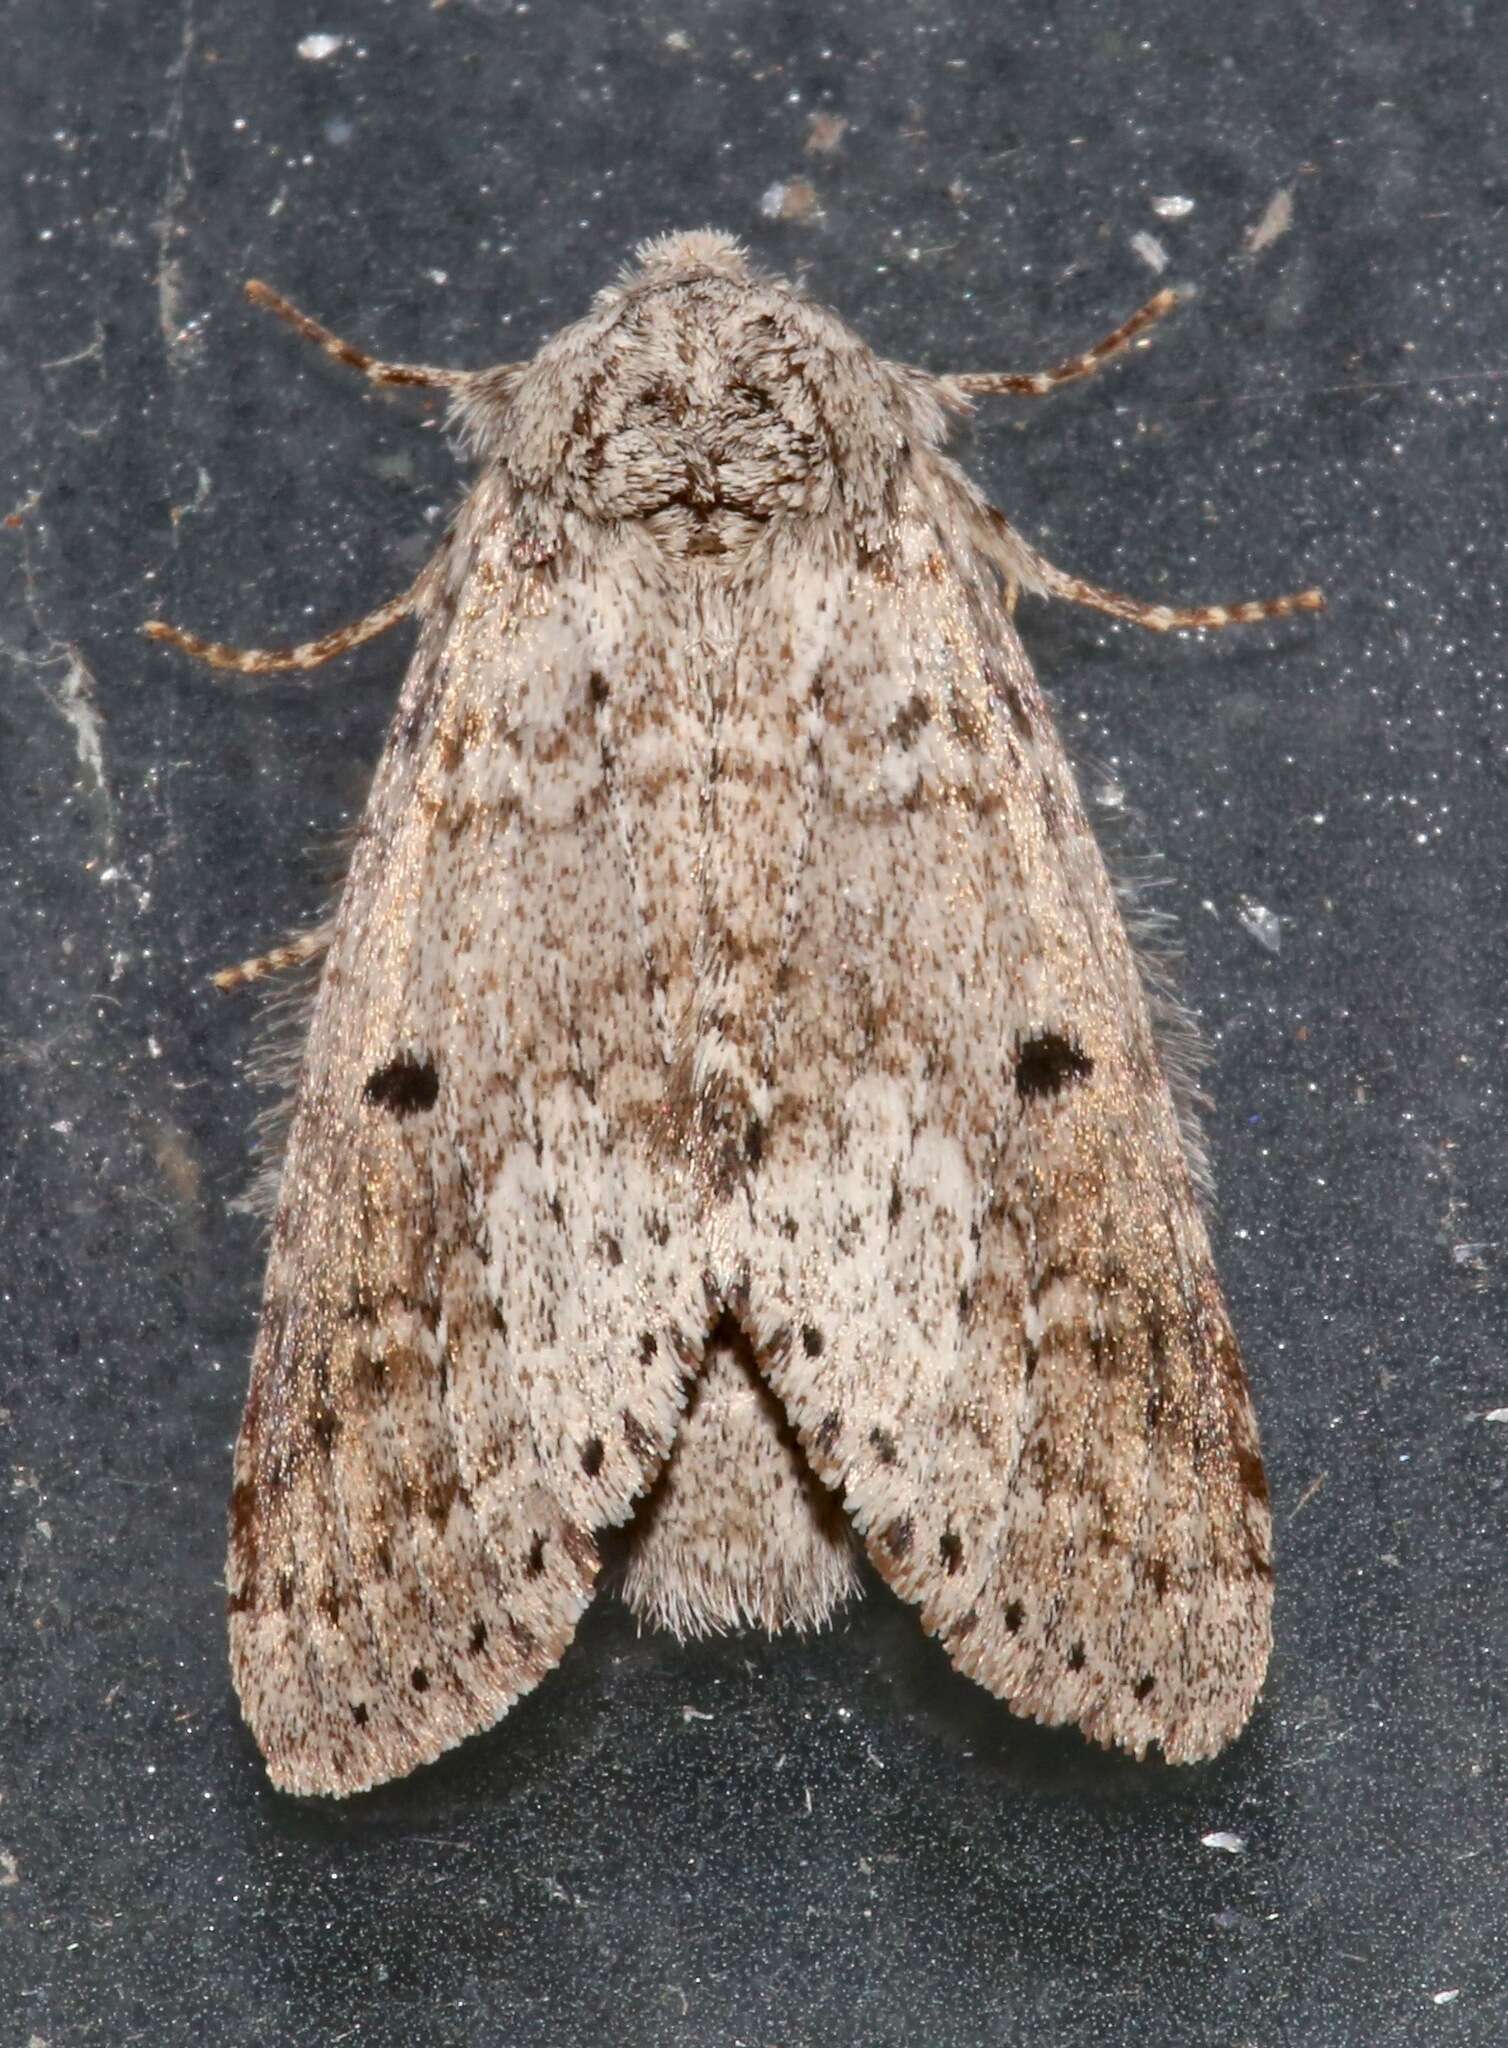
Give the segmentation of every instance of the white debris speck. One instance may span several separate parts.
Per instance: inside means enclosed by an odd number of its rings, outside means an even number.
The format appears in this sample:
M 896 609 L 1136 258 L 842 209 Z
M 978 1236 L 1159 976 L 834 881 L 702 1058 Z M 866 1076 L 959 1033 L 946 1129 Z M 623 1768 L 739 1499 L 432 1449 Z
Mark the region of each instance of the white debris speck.
M 1246 1847 L 1245 1838 L 1235 1833 L 1223 1831 L 1214 1831 L 1201 1837 L 1201 1846 L 1233 1855 L 1244 1854 Z
M 1152 201 L 1152 209 L 1161 219 L 1172 221 L 1186 219 L 1195 208 L 1195 201 L 1191 198 L 1178 195 L 1156 196 Z
M 825 111 L 814 111 L 808 117 L 808 132 L 804 148 L 808 154 L 821 155 L 830 154 L 837 150 L 849 125 L 846 117 Z
M 69 647 L 66 668 L 57 686 L 56 696 L 59 710 L 73 731 L 76 755 L 80 768 L 96 789 L 104 791 L 106 787 L 102 743 L 102 728 L 94 693 L 94 678 L 76 650 Z
M 663 37 L 664 48 L 680 53 L 688 51 L 692 48 L 691 37 L 684 30 L 672 30 Z
M 1268 952 L 1277 955 L 1281 949 L 1281 920 L 1277 914 L 1251 898 L 1243 896 L 1237 899 L 1237 919 L 1244 929 Z
M 1484 1413 L 1483 1420 L 1492 1423 L 1501 1423 L 1508 1424 L 1508 1408 L 1500 1408 Z
M 794 179 L 769 186 L 760 197 L 760 212 L 765 219 L 799 222 L 809 221 L 820 211 L 815 188 L 806 179 Z
M 697 1709 L 688 1704 L 681 1707 L 683 1722 L 688 1723 L 694 1721 L 710 1721 L 714 1718 L 712 1714 Z
M 1452 2003 L 1460 1996 L 1459 1986 L 1431 1994 L 1432 2003 L 1440 2006 Z
M 317 62 L 326 60 L 337 53 L 346 41 L 343 36 L 326 33 L 312 33 L 301 39 L 297 46 L 297 55 L 306 61 Z
M 1134 253 L 1156 274 L 1161 274 L 1167 267 L 1170 259 L 1166 248 L 1156 237 L 1142 230 L 1131 237 L 1130 245 Z
M 1290 229 L 1293 219 L 1293 187 L 1284 187 L 1275 193 L 1258 221 L 1247 233 L 1246 246 L 1249 254 L 1258 254 L 1270 246 Z

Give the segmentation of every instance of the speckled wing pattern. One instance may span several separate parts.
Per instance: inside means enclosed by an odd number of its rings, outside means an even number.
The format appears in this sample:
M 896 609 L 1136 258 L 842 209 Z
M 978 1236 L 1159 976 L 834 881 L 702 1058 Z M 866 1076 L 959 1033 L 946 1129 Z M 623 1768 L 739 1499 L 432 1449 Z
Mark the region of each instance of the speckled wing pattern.
M 532 576 L 507 564 L 508 526 L 492 521 L 487 552 L 467 562 L 467 594 L 428 622 L 359 838 L 314 1012 L 272 1236 L 263 1319 L 237 1461 L 231 1517 L 231 1645 L 236 1684 L 276 1781 L 294 1791 L 346 1791 L 401 1774 L 495 1717 L 556 1662 L 590 1593 L 598 1567 L 593 1532 L 624 1517 L 672 1441 L 685 1371 L 667 1331 L 702 1321 L 702 1275 L 684 1256 L 688 1224 L 672 1184 L 646 1189 L 636 1152 L 653 1120 L 661 1057 L 630 880 L 601 771 L 588 671 L 569 642 L 564 584 L 542 605 Z
M 853 1587 L 852 1528 L 956 1663 L 1020 1712 L 1178 1761 L 1212 1755 L 1244 1725 L 1263 1678 L 1270 1635 L 1269 1517 L 1251 1409 L 1131 944 L 1011 616 L 1017 560 L 988 539 L 1002 524 L 941 453 L 944 383 L 874 357 L 834 316 L 748 269 L 734 243 L 705 234 L 645 246 L 637 269 L 528 365 L 466 379 L 457 410 L 483 465 L 477 485 L 413 599 L 421 633 L 331 933 L 290 1130 L 231 1510 L 231 1661 L 246 1713 L 279 1786 L 343 1794 L 400 1774 L 494 1720 L 559 1659 L 595 1583 L 598 1534 L 634 1515 L 624 1593 L 641 1614 L 681 1630 L 818 1623 Z

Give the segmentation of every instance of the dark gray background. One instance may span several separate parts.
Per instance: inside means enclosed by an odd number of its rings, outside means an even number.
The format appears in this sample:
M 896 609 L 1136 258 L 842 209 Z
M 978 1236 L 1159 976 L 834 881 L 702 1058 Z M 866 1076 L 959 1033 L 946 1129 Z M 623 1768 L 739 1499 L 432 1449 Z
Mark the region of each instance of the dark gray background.
M 4 449 L 0 1189 L 0 1710 L 0 2042 L 729 2044 L 1499 2043 L 1504 2037 L 1505 1470 L 1504 1241 L 1504 713 L 1505 15 L 1489 5 L 1361 0 L 650 4 L 21 4 L 10 8 L 0 122 Z M 1195 293 L 1150 349 L 1045 406 L 992 404 L 963 451 L 999 503 L 1068 568 L 1153 598 L 1220 600 L 1324 583 L 1330 614 L 1217 641 L 1159 641 L 1085 614 L 1031 608 L 1024 627 L 1070 738 L 1164 850 L 1187 953 L 1183 983 L 1210 1031 L 1218 1250 L 1256 1385 L 1278 1507 L 1278 1653 L 1250 1734 L 1213 1767 L 1140 1767 L 1019 1722 L 961 1678 L 880 1589 L 826 1639 L 677 1646 L 600 1601 L 561 1669 L 492 1733 L 408 1782 L 337 1809 L 271 1794 L 229 1694 L 222 1617 L 222 1509 L 258 1294 L 260 1237 L 243 1212 L 255 1005 L 215 998 L 206 976 L 317 914 L 330 837 L 355 814 L 406 656 L 400 634 L 305 682 L 238 686 L 141 642 L 149 612 L 255 644 L 344 623 L 405 584 L 461 485 L 423 401 L 376 397 L 241 302 L 240 280 L 260 273 L 363 344 L 460 365 L 520 355 L 580 309 L 645 234 L 711 221 L 810 283 L 879 346 L 937 368 L 1035 366 L 1091 340 L 1163 281 Z M 767 193 L 805 178 L 817 208 L 805 222 L 766 218 Z M 1293 227 L 1260 253 L 1246 237 L 1285 188 Z M 834 154 L 805 151 L 816 112 L 849 121 Z M 1243 898 L 1281 919 L 1273 953 L 1240 921 Z M 1169 256 L 1159 279 L 1133 241 L 1149 233 Z

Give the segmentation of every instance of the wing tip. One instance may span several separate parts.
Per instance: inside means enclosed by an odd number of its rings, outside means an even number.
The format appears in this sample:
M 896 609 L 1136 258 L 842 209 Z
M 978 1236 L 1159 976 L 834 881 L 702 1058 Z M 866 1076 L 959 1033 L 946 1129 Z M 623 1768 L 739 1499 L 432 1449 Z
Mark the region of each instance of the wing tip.
M 1241 1647 L 1245 1652 L 1219 1669 L 1201 1666 L 1197 1683 L 1175 1670 L 1164 1685 L 1154 1672 L 1105 1674 L 1076 1683 L 1065 1674 L 1012 1670 L 1010 1658 L 989 1643 L 948 1637 L 949 1623 L 935 1630 L 955 1668 L 1001 1700 L 1010 1712 L 1045 1727 L 1075 1726 L 1094 1745 L 1142 1761 L 1155 1749 L 1168 1766 L 1198 1765 L 1215 1759 L 1239 1737 L 1252 1718 L 1265 1681 L 1270 1653 L 1270 1628 L 1257 1616 Z

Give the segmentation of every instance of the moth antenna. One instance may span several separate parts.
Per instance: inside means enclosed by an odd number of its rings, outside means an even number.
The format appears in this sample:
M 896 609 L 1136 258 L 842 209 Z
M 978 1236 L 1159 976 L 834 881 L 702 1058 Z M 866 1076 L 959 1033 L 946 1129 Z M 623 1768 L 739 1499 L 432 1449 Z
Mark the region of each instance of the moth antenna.
M 250 279 L 244 287 L 248 300 L 276 315 L 332 359 L 350 367 L 378 386 L 463 391 L 470 383 L 472 373 L 422 365 L 387 362 L 349 344 L 292 304 L 288 299 L 260 280 Z
M 159 620 L 146 621 L 141 629 L 148 638 L 168 644 L 214 667 L 249 675 L 313 669 L 379 636 L 414 611 L 419 587 L 417 580 L 408 590 L 358 620 L 310 642 L 283 649 L 243 649 L 208 640 Z
M 1047 369 L 1031 373 L 980 372 L 951 374 L 943 380 L 952 390 L 969 397 L 1004 395 L 1047 396 L 1066 383 L 1088 378 L 1174 309 L 1180 297 L 1173 289 L 1163 289 L 1143 305 L 1124 322 L 1086 350 Z
M 318 957 L 329 947 L 333 927 L 327 923 L 300 935 L 281 946 L 237 964 L 217 971 L 211 978 L 213 985 L 223 993 L 228 993 L 304 964 Z

